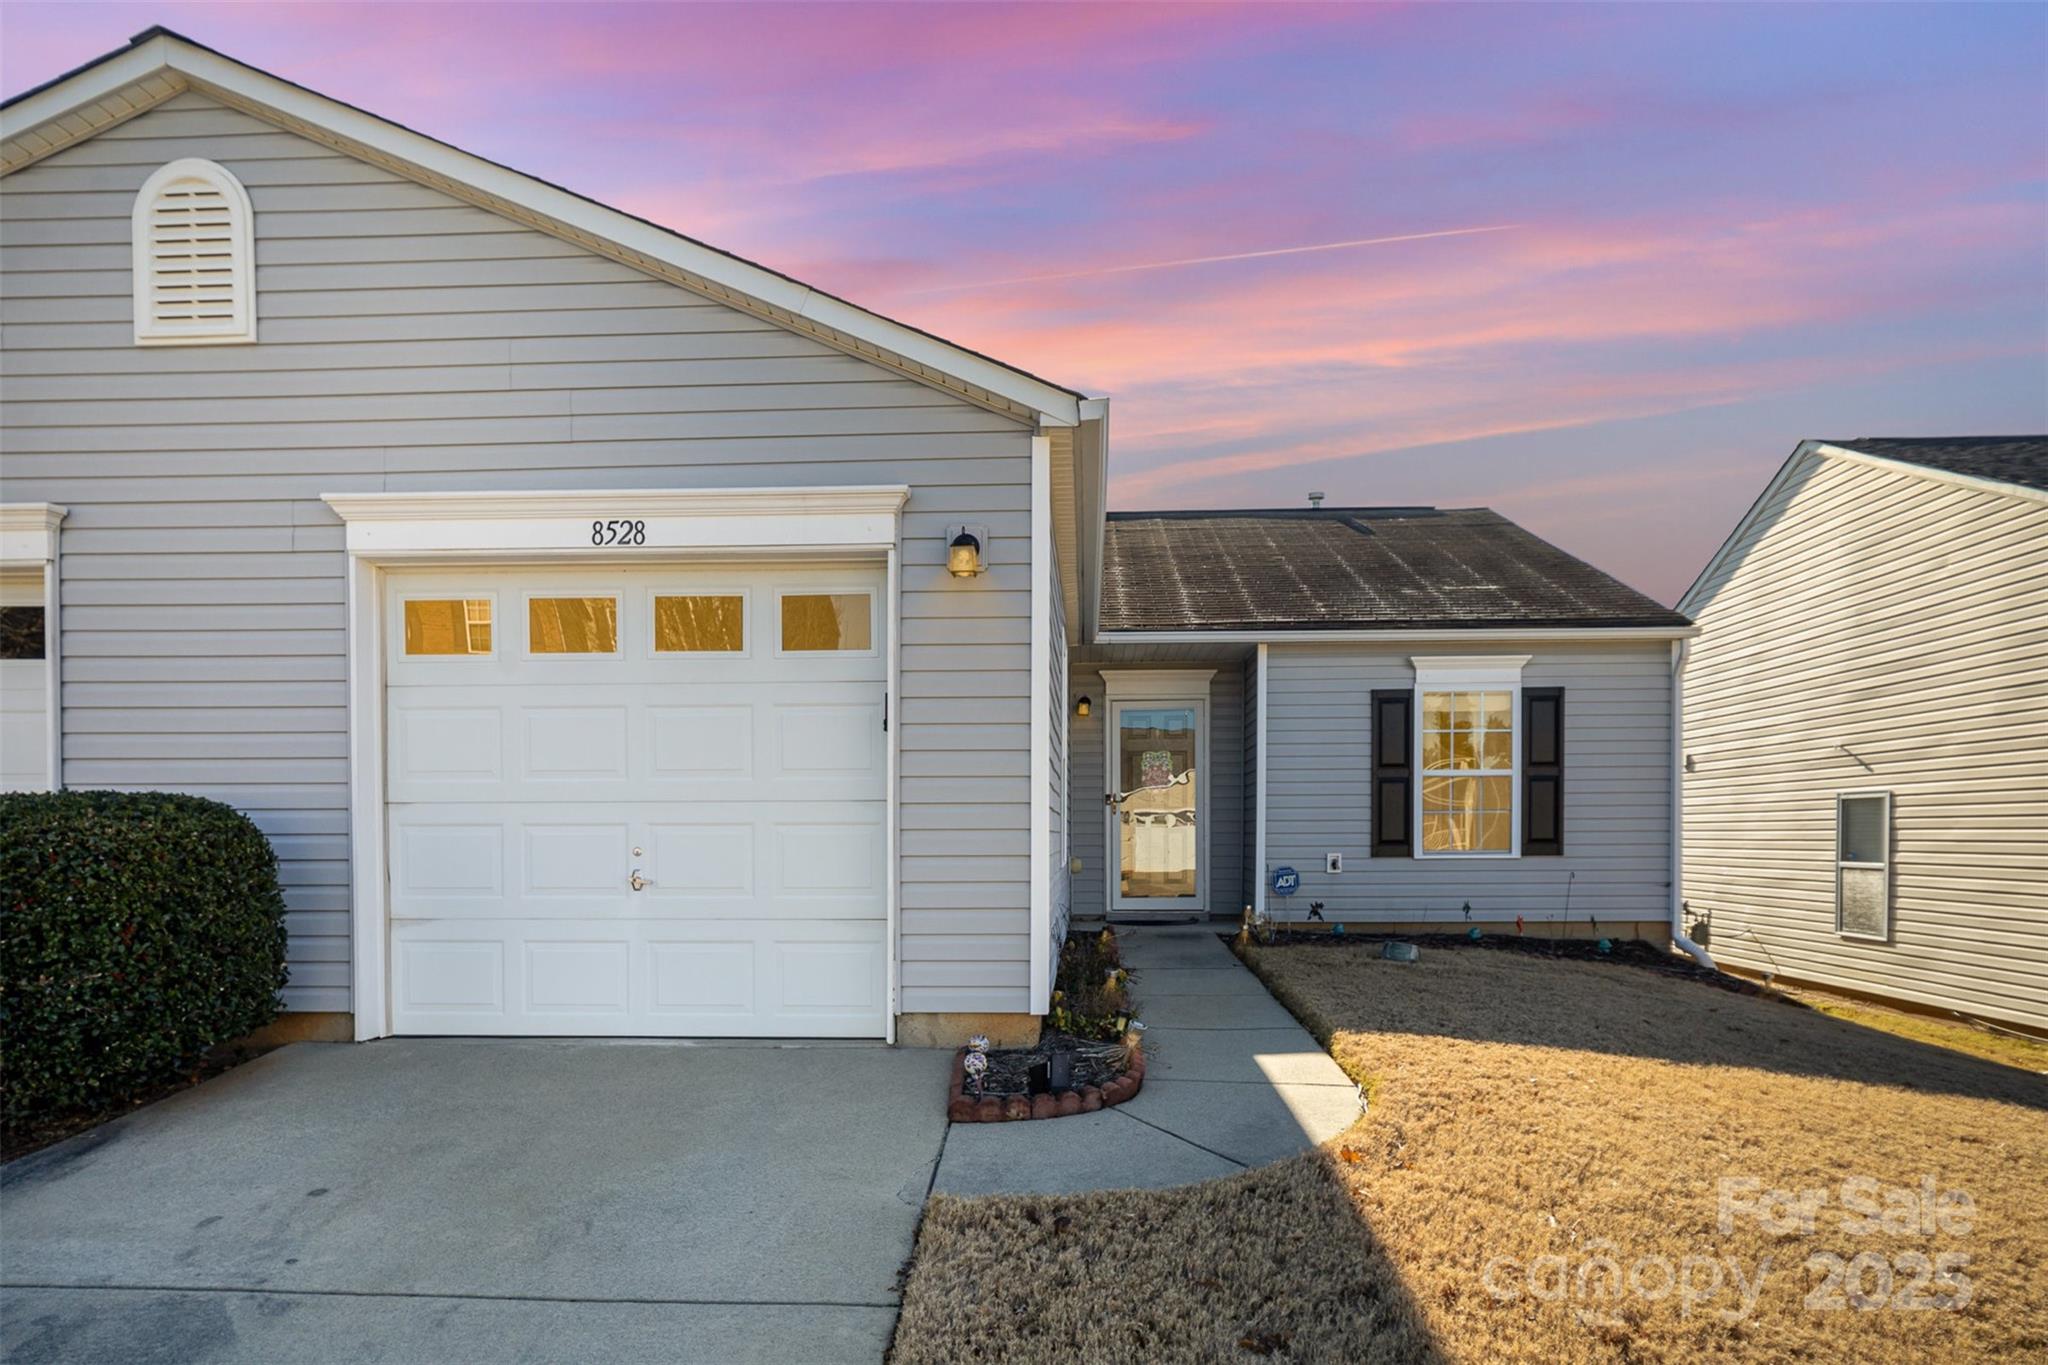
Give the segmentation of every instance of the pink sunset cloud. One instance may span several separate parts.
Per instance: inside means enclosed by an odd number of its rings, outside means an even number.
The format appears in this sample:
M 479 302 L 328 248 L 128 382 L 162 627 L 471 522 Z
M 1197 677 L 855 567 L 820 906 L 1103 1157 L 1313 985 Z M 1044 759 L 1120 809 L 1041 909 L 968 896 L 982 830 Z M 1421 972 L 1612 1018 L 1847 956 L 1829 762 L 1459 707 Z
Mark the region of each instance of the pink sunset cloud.
M 2048 133 L 2038 106 L 2048 75 L 2048 12 L 2036 7 L 1153 5 L 14 5 L 0 12 L 0 73 L 16 92 L 163 22 L 256 65 L 722 247 L 1015 364 L 1116 400 L 1113 500 L 1223 506 L 1313 482 L 1339 500 L 1493 504 L 1654 593 L 1675 595 L 1771 466 L 1801 436 L 2048 428 Z

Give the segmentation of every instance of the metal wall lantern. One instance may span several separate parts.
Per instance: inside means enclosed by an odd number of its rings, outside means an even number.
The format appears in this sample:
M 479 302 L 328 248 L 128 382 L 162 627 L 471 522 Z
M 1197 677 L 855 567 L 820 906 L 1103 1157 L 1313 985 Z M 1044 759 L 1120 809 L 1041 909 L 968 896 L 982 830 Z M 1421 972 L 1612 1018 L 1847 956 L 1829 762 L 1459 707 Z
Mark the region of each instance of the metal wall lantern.
M 947 527 L 948 548 L 947 561 L 948 573 L 957 578 L 973 578 L 985 572 L 984 548 L 988 540 L 986 527 L 965 525 Z
M 1091 698 L 1083 694 L 1078 699 L 1075 710 L 1075 714 L 1080 717 L 1086 717 L 1091 714 L 1092 706 Z

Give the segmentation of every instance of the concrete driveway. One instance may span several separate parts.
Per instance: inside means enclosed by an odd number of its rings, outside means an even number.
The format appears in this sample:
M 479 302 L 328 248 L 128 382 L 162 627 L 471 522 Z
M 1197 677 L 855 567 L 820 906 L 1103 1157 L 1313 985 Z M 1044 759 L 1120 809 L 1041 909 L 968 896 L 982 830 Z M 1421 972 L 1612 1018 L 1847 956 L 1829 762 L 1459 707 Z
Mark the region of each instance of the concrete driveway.
M 278 1051 L 182 1095 L 0 1169 L 0 1355 L 15 1365 L 70 1360 L 178 1361 L 878 1361 L 898 1307 L 895 1283 L 942 1147 L 949 1053 L 869 1047 L 471 1040 L 394 1040 L 359 1046 L 301 1045 Z

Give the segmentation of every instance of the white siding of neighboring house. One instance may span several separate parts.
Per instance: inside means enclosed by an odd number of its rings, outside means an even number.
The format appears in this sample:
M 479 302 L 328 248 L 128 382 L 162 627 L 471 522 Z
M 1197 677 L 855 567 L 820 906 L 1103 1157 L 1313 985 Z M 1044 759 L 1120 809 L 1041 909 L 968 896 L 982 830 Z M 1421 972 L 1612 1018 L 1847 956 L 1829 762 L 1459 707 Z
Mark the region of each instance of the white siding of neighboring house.
M 1770 499 L 1719 570 L 1688 597 L 1703 628 L 1685 672 L 1685 897 L 1718 962 L 2048 1028 L 2048 503 L 1846 460 L 1808 455 Z M 1835 796 L 1848 790 L 1890 790 L 1893 803 L 1893 938 L 1887 943 L 1847 940 L 1835 934 Z
M 1100 668 L 1215 668 L 1210 688 L 1209 862 L 1208 905 L 1210 914 L 1235 916 L 1241 911 L 1248 809 L 1244 774 L 1246 717 L 1242 650 L 1232 650 L 1220 657 L 1213 648 L 1164 646 L 1092 646 L 1076 651 L 1067 686 L 1072 698 L 1088 695 L 1093 703 L 1091 716 L 1070 718 L 1071 773 L 1068 815 L 1072 855 L 1082 858 L 1082 871 L 1072 877 L 1072 913 L 1085 917 L 1101 917 L 1105 911 L 1108 874 L 1104 860 L 1107 825 L 1103 796 L 1106 789 L 1105 746 L 1107 707 Z
M 248 811 L 277 846 L 287 893 L 293 1010 L 348 1010 L 350 959 L 343 527 L 318 498 L 328 492 L 909 483 L 902 580 L 901 851 L 903 1011 L 1028 1009 L 1031 772 L 1029 768 L 1031 431 L 1022 425 L 189 93 L 0 181 L 0 302 L 7 497 L 69 505 L 63 536 L 64 780 L 67 786 L 178 789 L 215 797 Z M 255 206 L 259 344 L 138 349 L 132 342 L 129 240 L 134 193 L 156 167 L 188 155 L 220 161 L 244 183 Z M 951 520 L 989 525 L 991 572 L 968 583 L 946 576 L 943 528 Z
M 1267 903 L 1277 917 L 1299 917 L 1318 899 L 1332 920 L 1441 921 L 1453 928 L 1470 920 L 1494 927 L 1523 915 L 1528 933 L 1556 923 L 1669 921 L 1670 754 L 1670 648 L 1666 642 L 1566 644 L 1409 645 L 1392 643 L 1271 644 L 1266 682 L 1267 867 L 1293 866 L 1303 879 L 1296 896 Z M 1414 685 L 1413 655 L 1532 655 L 1522 673 L 1523 686 L 1565 688 L 1565 853 L 1561 856 L 1494 858 L 1370 857 L 1371 735 L 1371 691 Z M 1325 857 L 1341 852 L 1345 871 L 1327 874 Z

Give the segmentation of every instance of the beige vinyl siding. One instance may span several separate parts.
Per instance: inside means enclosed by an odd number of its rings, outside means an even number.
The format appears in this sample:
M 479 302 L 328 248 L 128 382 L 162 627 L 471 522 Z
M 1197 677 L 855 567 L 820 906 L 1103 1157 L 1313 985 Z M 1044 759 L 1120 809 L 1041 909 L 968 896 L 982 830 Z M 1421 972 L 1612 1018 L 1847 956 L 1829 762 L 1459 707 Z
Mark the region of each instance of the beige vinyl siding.
M 1715 574 L 1691 595 L 1702 630 L 1685 672 L 1685 899 L 1715 958 L 1740 967 L 2048 1028 L 2048 503 L 1848 460 L 1807 454 L 1775 490 Z M 1847 940 L 1835 934 L 1835 795 L 1855 790 L 1892 792 L 1892 941 Z
M 1472 921 L 1496 925 L 1522 916 L 1530 933 L 1559 922 L 1664 920 L 1668 918 L 1671 754 L 1669 645 L 1663 643 L 1559 644 L 1533 642 L 1477 646 L 1312 643 L 1270 645 L 1266 681 L 1267 867 L 1292 866 L 1301 873 L 1301 890 L 1289 900 L 1268 900 L 1276 914 L 1304 914 L 1310 901 L 1321 900 L 1331 919 L 1464 922 L 1468 902 Z M 1523 686 L 1565 688 L 1565 855 L 1495 858 L 1371 858 L 1370 853 L 1371 743 L 1369 701 L 1372 689 L 1413 687 L 1413 655 L 1528 654 Z M 1344 872 L 1326 873 L 1326 853 L 1342 853 Z
M 1027 1009 L 1029 887 L 1030 431 L 1027 427 L 188 93 L 0 181 L 0 360 L 8 498 L 64 503 L 64 779 L 71 787 L 182 788 L 248 810 L 277 846 L 288 891 L 292 1009 L 350 1008 L 343 528 L 318 498 L 325 492 L 908 483 L 901 606 L 902 990 L 903 1011 Z M 132 344 L 128 217 L 134 193 L 157 166 L 186 155 L 216 160 L 240 178 L 255 205 L 259 345 L 138 348 Z M 943 527 L 961 519 L 989 525 L 991 572 L 968 583 L 945 574 Z
M 1076 649 L 1067 686 L 1073 699 L 1087 694 L 1093 703 L 1091 716 L 1070 718 L 1071 774 L 1068 814 L 1072 855 L 1082 858 L 1082 871 L 1072 878 L 1072 914 L 1081 917 L 1101 917 L 1105 913 L 1108 871 L 1105 862 L 1106 815 L 1102 797 L 1107 788 L 1105 744 L 1107 708 L 1101 668 L 1215 668 L 1209 694 L 1210 728 L 1208 907 L 1212 915 L 1237 915 L 1241 907 L 1248 807 L 1245 802 L 1245 709 L 1242 649 L 1220 655 L 1214 648 L 1162 646 L 1092 646 Z

